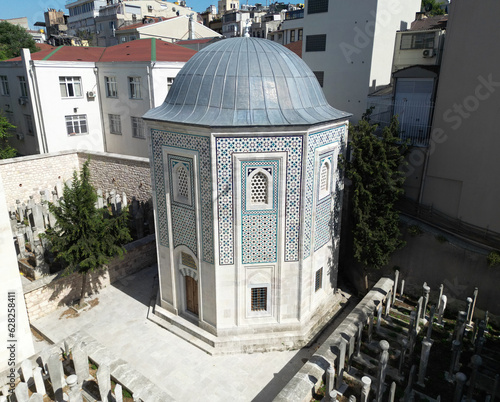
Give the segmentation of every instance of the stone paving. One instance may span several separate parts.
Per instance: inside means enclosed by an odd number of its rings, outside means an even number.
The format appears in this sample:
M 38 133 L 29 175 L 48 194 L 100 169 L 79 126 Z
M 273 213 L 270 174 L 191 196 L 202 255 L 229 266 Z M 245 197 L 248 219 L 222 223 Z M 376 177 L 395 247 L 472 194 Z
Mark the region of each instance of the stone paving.
M 63 307 L 31 324 L 53 342 L 58 342 L 82 328 L 112 353 L 128 362 L 139 372 L 148 378 L 171 396 L 172 400 L 187 401 L 271 401 L 314 352 L 322 341 L 333 331 L 356 304 L 357 300 L 350 299 L 350 303 L 323 333 L 311 347 L 296 351 L 211 356 L 152 322 L 147 319 L 148 306 L 152 296 L 158 267 L 153 266 L 123 279 L 104 289 L 92 298 L 94 307 L 75 316 L 67 307 Z

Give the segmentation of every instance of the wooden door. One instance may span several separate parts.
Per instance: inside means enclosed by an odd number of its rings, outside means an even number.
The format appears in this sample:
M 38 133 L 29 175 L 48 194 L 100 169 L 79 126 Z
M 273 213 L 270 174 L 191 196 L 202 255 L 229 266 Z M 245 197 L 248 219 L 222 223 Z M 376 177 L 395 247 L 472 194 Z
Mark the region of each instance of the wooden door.
M 192 278 L 188 276 L 185 276 L 186 294 L 186 298 L 187 310 L 197 315 L 198 315 L 198 288 L 197 281 Z

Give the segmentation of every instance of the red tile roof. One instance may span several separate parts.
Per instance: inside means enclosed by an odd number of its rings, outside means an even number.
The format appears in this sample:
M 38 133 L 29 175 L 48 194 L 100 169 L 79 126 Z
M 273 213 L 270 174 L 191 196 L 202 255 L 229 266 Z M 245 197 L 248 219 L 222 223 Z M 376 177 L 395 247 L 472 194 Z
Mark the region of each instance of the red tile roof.
M 42 51 L 47 50 L 51 50 L 55 49 L 55 47 L 45 43 L 36 43 L 36 47 L 40 50 Z
M 51 47 L 31 54 L 32 60 L 69 61 L 113 62 L 126 61 L 163 61 L 184 62 L 188 60 L 197 52 L 193 50 L 157 39 L 141 39 L 109 47 L 87 47 L 67 46 Z M 13 61 L 21 60 L 21 56 L 8 60 Z
M 302 40 L 294 42 L 284 45 L 286 47 L 290 50 L 296 54 L 301 58 L 302 58 Z

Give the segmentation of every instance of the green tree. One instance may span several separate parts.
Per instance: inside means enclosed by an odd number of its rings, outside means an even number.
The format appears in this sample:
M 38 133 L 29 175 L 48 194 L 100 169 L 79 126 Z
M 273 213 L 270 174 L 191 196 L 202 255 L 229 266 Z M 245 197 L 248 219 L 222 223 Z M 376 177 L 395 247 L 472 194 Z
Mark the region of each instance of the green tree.
M 4 22 L 0 22 L 0 60 L 4 60 L 20 56 L 22 48 L 28 48 L 31 53 L 39 51 L 33 38 L 25 29 L 19 26 L 3 21 Z
M 55 255 L 55 260 L 62 260 L 66 266 L 64 274 L 68 275 L 74 272 L 82 273 L 82 285 L 80 301 L 81 306 L 84 300 L 87 284 L 87 274 L 103 267 L 115 256 L 123 257 L 125 250 L 122 246 L 131 240 L 128 227 L 128 213 L 124 210 L 120 213 L 113 214 L 106 208 L 98 209 L 96 206 L 97 194 L 90 182 L 89 159 L 84 163 L 81 173 L 74 172 L 71 186 L 64 185 L 63 196 L 58 204 L 49 203 L 49 209 L 56 218 L 56 225 L 48 229 L 45 234 L 50 243 L 50 249 Z
M 437 0 L 422 0 L 422 8 L 425 12 L 431 16 L 438 15 L 444 15 L 445 13 L 444 9 L 441 8 L 442 2 L 438 2 Z
M 402 186 L 406 177 L 401 169 L 407 147 L 399 138 L 399 126 L 396 116 L 392 119 L 390 125 L 382 130 L 381 135 L 376 135 L 377 125 L 370 124 L 368 112 L 356 125 L 350 125 L 352 159 L 347 165 L 347 176 L 352 182 L 352 191 L 353 254 L 357 261 L 368 267 L 379 268 L 387 264 L 392 253 L 404 245 L 399 227 L 399 214 L 395 207 L 395 203 L 404 192 Z
M 9 145 L 8 140 L 11 136 L 10 131 L 16 128 L 14 125 L 12 125 L 6 117 L 0 114 L 0 159 L 4 159 L 11 158 L 17 156 L 17 151 Z

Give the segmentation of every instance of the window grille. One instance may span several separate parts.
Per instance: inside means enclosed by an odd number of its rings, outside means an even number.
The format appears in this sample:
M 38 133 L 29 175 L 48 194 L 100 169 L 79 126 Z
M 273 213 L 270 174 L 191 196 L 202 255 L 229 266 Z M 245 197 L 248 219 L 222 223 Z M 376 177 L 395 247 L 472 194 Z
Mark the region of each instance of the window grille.
M 136 138 L 145 139 L 146 137 L 142 118 L 136 117 L 131 117 L 132 123 L 132 137 Z
M 182 265 L 186 266 L 195 270 L 197 270 L 197 268 L 196 263 L 194 259 L 190 254 L 183 252 L 181 252 L 181 257 Z
M 307 10 L 308 14 L 320 13 L 324 12 L 328 12 L 328 0 L 309 0 L 308 4 L 308 8 Z
M 261 172 L 257 172 L 251 179 L 251 203 L 256 204 L 268 204 L 268 179 L 266 175 Z
M 88 130 L 87 125 L 87 115 L 71 115 L 69 116 L 65 116 L 67 130 L 67 134 L 70 135 L 83 134 L 87 134 Z
M 121 120 L 120 115 L 110 114 L 109 115 L 109 116 L 110 133 L 115 134 L 120 134 L 122 133 L 121 128 Z
M 314 73 L 321 87 L 323 87 L 324 79 L 324 71 L 316 71 L 312 72 Z
M 326 49 L 326 34 L 322 34 L 318 35 L 307 35 L 306 38 L 306 52 L 321 51 L 325 51 Z
M 320 174 L 320 191 L 325 191 L 326 193 L 329 189 L 329 165 L 326 161 L 322 166 Z
M 315 278 L 315 291 L 317 291 L 322 288 L 323 272 L 323 267 L 322 267 L 316 271 Z
M 178 180 L 178 192 L 180 197 L 183 197 L 187 199 L 189 198 L 189 187 L 188 174 L 187 170 L 184 166 L 180 165 L 178 168 L 177 172 Z
M 434 31 L 429 33 L 412 33 L 402 34 L 401 39 L 400 49 L 404 50 L 415 49 L 430 49 L 434 48 L 434 41 L 435 35 Z
M 26 97 L 28 96 L 28 91 L 27 87 L 26 78 L 25 76 L 18 76 L 18 80 L 19 80 L 21 96 Z
M 129 87 L 129 95 L 131 99 L 141 99 L 141 98 L 140 77 L 128 77 Z
M 251 311 L 267 311 L 267 288 L 265 287 L 256 287 L 251 289 Z

